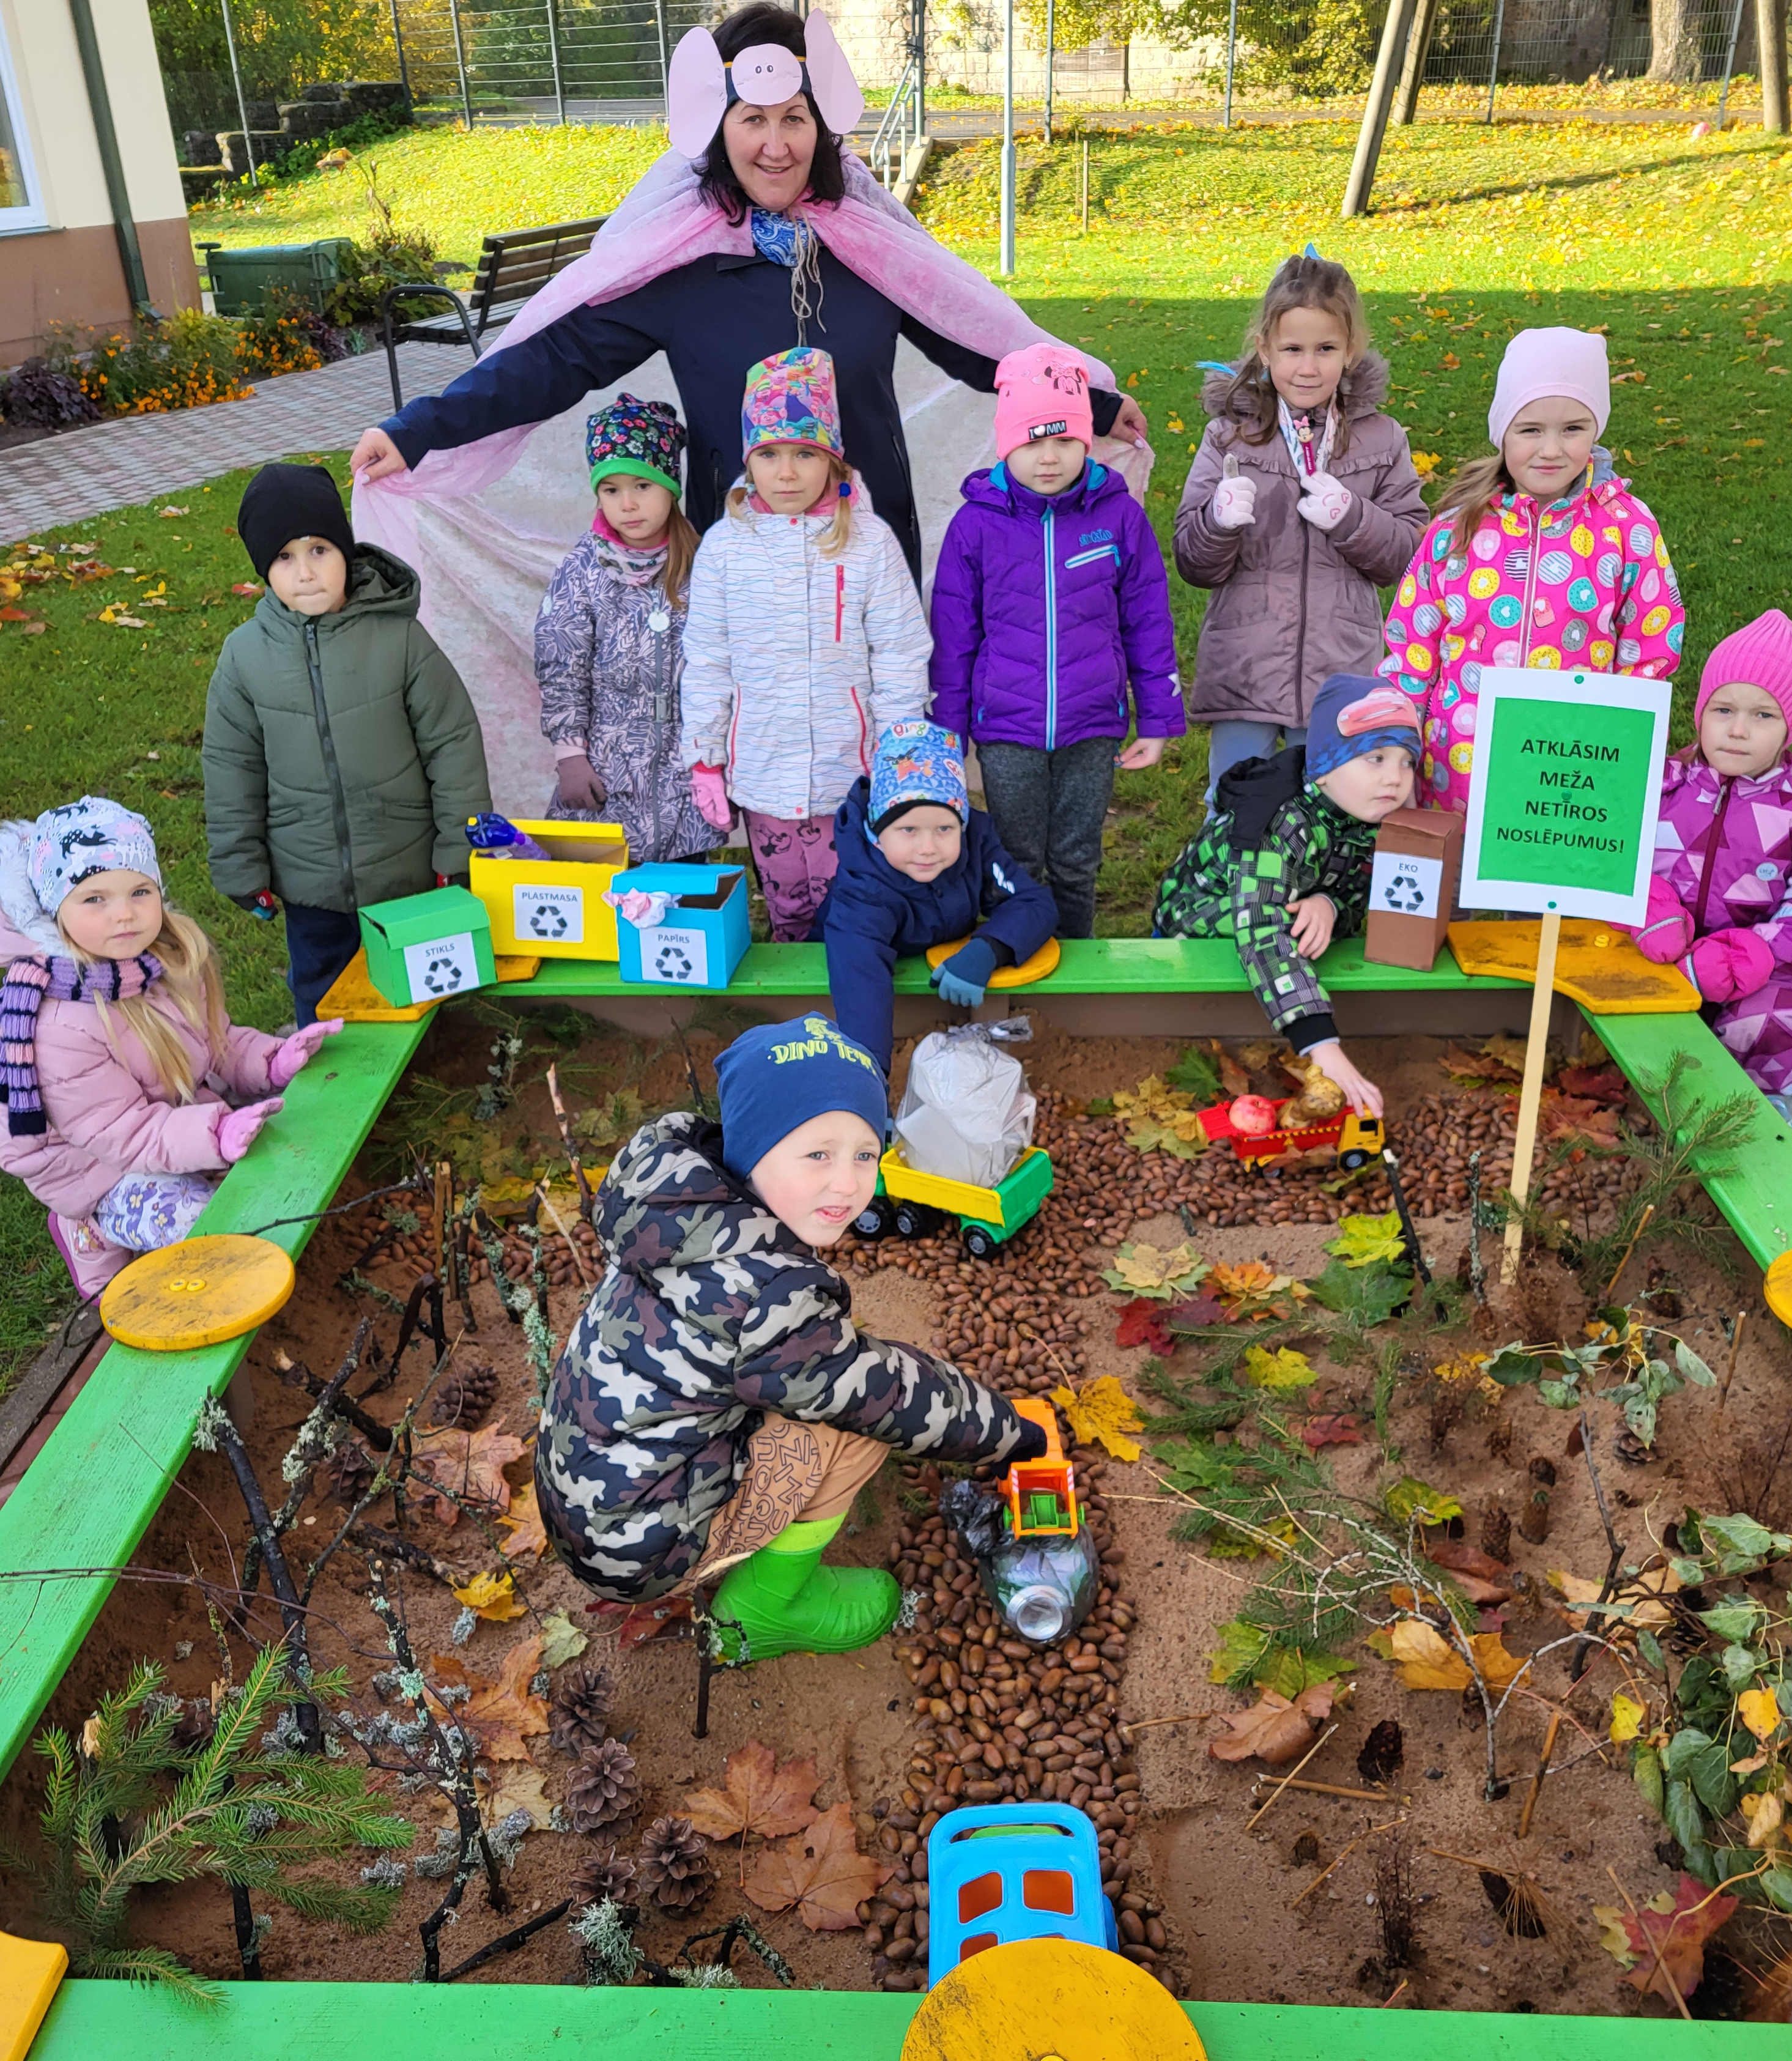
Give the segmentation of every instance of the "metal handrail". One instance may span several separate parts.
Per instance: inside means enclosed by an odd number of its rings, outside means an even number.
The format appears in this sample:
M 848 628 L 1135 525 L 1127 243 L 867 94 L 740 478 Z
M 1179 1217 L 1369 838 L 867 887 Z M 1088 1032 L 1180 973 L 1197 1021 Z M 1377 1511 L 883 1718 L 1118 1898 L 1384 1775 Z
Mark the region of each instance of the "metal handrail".
M 911 58 L 881 119 L 870 148 L 873 173 L 886 188 L 893 188 L 898 180 L 912 143 L 919 141 L 917 101 L 919 78 L 919 64 Z

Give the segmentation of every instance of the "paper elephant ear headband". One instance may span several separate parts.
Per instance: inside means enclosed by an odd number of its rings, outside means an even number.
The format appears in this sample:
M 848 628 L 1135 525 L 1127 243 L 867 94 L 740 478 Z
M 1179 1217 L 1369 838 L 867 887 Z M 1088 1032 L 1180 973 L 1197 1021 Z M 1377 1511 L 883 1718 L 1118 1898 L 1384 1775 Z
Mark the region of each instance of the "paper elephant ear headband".
M 682 154 L 694 160 L 705 154 L 728 107 L 738 100 L 763 106 L 778 106 L 807 89 L 825 124 L 836 135 L 846 135 L 858 124 L 866 103 L 849 62 L 825 15 L 814 11 L 805 21 L 806 58 L 774 43 L 749 46 L 729 62 L 723 59 L 710 30 L 694 26 L 679 41 L 670 62 L 668 77 L 668 130 L 671 145 Z

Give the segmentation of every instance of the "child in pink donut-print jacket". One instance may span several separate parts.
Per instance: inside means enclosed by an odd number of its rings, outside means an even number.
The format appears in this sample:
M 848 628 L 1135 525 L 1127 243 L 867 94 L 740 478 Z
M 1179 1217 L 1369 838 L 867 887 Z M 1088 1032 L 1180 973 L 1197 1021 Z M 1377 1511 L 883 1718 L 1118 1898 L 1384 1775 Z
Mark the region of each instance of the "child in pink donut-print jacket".
M 1792 726 L 1792 620 L 1775 609 L 1718 643 L 1704 666 L 1695 710 L 1697 742 L 1668 759 L 1663 780 L 1647 918 L 1634 934 L 1642 951 L 1658 962 L 1678 962 L 1707 1004 L 1718 1006 L 1713 1029 L 1758 1087 L 1781 1105 L 1792 1090 L 1792 765 L 1788 762 L 1789 726 Z
M 1685 622 L 1677 580 L 1656 520 L 1596 442 L 1610 413 L 1604 338 L 1569 329 L 1522 331 L 1508 347 L 1488 420 L 1497 454 L 1463 468 L 1420 541 L 1384 626 L 1390 654 L 1379 667 L 1418 702 L 1426 737 L 1418 794 L 1428 803 L 1466 812 L 1481 671 L 1484 666 L 1562 668 L 1665 678 L 1678 665 Z

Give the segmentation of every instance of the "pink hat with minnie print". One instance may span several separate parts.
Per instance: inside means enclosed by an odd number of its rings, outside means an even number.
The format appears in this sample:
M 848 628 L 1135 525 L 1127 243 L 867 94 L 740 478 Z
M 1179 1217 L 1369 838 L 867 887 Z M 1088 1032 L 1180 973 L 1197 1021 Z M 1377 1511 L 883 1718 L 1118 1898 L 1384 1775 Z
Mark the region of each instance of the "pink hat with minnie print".
M 1567 327 L 1550 327 L 1521 330 L 1511 338 L 1502 359 L 1489 414 L 1489 438 L 1498 449 L 1513 422 L 1526 406 L 1550 396 L 1582 402 L 1594 414 L 1598 432 L 1603 432 L 1610 412 L 1610 378 L 1605 337 Z
M 1089 366 L 1078 352 L 1057 342 L 1044 342 L 1010 353 L 999 362 L 996 374 L 998 402 L 994 429 L 998 460 L 1030 441 L 1061 435 L 1079 439 L 1087 447 L 1094 443 Z
M 1746 683 L 1758 687 L 1774 698 L 1792 729 L 1792 621 L 1781 610 L 1772 609 L 1717 643 L 1704 664 L 1695 706 L 1695 722 L 1702 719 L 1710 698 L 1722 687 Z

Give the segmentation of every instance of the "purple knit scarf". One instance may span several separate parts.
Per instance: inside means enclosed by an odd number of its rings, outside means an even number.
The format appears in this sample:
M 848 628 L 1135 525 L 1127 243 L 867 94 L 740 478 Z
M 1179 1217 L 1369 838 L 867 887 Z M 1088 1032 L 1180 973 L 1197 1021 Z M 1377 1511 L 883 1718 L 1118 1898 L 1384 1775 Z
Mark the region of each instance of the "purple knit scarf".
M 39 1086 L 35 1047 L 37 1020 L 42 1000 L 118 1002 L 141 994 L 163 974 L 162 965 L 154 954 L 146 953 L 124 961 L 100 960 L 86 965 L 62 956 L 26 956 L 11 961 L 0 989 L 0 1099 L 6 1106 L 8 1132 L 12 1136 L 42 1135 L 48 1130 Z

